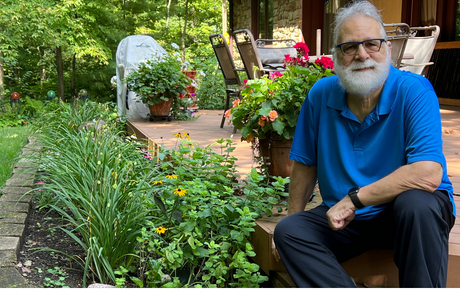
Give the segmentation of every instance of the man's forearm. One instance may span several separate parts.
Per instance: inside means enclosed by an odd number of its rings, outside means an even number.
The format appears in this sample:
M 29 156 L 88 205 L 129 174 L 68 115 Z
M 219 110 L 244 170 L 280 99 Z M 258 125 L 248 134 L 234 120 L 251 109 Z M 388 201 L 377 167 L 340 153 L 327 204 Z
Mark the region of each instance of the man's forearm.
M 316 183 L 317 177 L 317 171 L 316 167 L 307 165 L 294 161 L 291 173 L 291 177 L 288 203 L 289 203 L 288 215 L 296 213 L 304 210 L 306 205 L 312 194 Z
M 431 161 L 421 161 L 403 166 L 387 176 L 379 180 L 360 189 L 358 197 L 363 204 L 367 206 L 385 203 L 393 201 L 400 193 L 412 189 L 421 189 L 429 192 L 433 192 L 438 188 L 442 178 L 442 167 L 439 163 Z

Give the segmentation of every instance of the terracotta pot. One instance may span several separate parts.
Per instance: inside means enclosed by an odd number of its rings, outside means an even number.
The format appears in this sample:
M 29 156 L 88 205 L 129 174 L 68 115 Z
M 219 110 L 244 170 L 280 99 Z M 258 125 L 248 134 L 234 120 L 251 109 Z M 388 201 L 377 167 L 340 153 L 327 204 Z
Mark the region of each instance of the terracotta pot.
M 151 117 L 165 117 L 169 116 L 170 111 L 172 103 L 173 98 L 171 98 L 167 101 L 162 100 L 160 103 L 156 103 L 152 105 L 149 104 L 149 108 Z
M 275 138 L 265 139 L 259 140 L 260 153 L 262 157 L 268 157 L 267 163 L 270 176 L 271 175 L 276 176 L 280 176 L 285 178 L 290 176 L 293 162 L 289 157 L 289 155 L 292 143 L 292 140 L 282 141 Z
M 190 78 L 194 80 L 196 75 L 197 71 L 181 71 L 188 76 Z

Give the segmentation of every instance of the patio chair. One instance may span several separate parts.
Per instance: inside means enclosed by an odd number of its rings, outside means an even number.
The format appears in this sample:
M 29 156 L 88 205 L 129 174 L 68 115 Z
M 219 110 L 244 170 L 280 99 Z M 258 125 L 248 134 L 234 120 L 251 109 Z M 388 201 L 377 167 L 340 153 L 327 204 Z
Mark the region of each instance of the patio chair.
M 252 33 L 247 29 L 241 29 L 233 32 L 235 42 L 239 52 L 249 79 L 259 78 L 265 73 L 273 72 L 279 70 L 281 70 L 282 64 L 272 65 L 263 65 L 259 56 L 259 52 L 256 46 Z M 256 70 L 253 68 L 256 67 Z
M 297 57 L 297 51 L 293 46 L 297 43 L 292 39 L 257 39 L 255 42 L 256 46 L 262 65 L 268 67 L 276 69 L 282 68 L 284 64 L 285 55 L 290 55 L 293 57 Z
M 440 27 L 436 25 L 432 26 L 420 27 L 410 27 L 411 35 L 408 40 L 406 47 L 406 52 L 414 56 L 412 59 L 403 60 L 400 70 L 410 71 L 417 74 L 424 75 L 426 74 L 427 66 L 435 64 L 430 61 L 433 52 L 440 32 Z M 419 36 L 416 34 L 422 34 Z
M 213 49 L 218 61 L 221 70 L 223 75 L 226 88 L 226 99 L 225 104 L 224 115 L 221 122 L 220 128 L 224 128 L 223 127 L 225 120 L 225 111 L 229 110 L 230 104 L 230 98 L 235 97 L 239 98 L 240 92 L 243 87 L 237 71 L 244 71 L 244 69 L 236 69 L 234 62 L 225 38 L 222 34 L 218 34 L 214 34 L 209 36 L 210 41 Z
M 384 24 L 386 31 L 388 39 L 391 43 L 391 57 L 394 68 L 400 68 L 402 59 L 403 59 L 407 44 L 410 33 L 410 29 L 408 24 L 402 23 L 391 23 L 387 24 Z

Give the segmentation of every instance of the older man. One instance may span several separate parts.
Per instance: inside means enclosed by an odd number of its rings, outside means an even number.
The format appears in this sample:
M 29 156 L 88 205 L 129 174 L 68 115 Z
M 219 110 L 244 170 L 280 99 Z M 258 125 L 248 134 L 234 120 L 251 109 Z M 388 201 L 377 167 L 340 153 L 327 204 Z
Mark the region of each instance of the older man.
M 339 264 L 373 248 L 394 249 L 394 260 L 399 269 L 400 287 L 446 287 L 449 232 L 455 221 L 452 186 L 446 174 L 446 163 L 442 148 L 440 113 L 436 95 L 429 81 L 420 76 L 393 68 L 390 60 L 391 44 L 387 39 L 381 18 L 376 8 L 367 1 L 354 3 L 340 10 L 336 16 L 333 39 L 336 76 L 322 79 L 311 90 L 302 107 L 290 155 L 294 162 L 291 175 L 288 216 L 277 225 L 274 235 L 274 255 L 281 258 L 298 287 L 355 287 L 354 283 Z M 317 181 L 324 202 L 311 211 L 303 211 Z

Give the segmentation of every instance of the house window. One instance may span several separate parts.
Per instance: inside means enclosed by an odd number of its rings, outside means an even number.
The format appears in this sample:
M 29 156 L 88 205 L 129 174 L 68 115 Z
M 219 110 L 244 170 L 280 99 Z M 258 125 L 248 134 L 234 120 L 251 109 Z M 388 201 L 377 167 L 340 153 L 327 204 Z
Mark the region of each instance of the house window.
M 259 0 L 259 33 L 258 38 L 267 39 L 273 39 L 273 0 Z

